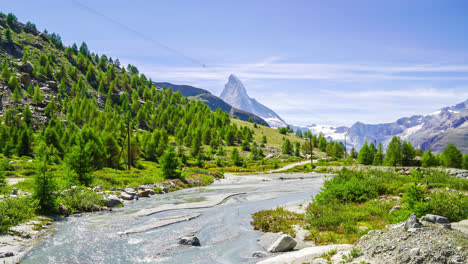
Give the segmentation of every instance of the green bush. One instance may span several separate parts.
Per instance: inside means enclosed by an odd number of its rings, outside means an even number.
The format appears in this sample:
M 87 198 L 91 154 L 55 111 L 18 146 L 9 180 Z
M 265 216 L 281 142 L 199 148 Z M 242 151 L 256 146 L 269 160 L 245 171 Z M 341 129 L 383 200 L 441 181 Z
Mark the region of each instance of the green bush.
M 253 221 L 251 223 L 255 230 L 260 230 L 264 232 L 282 232 L 290 235 L 294 237 L 295 235 L 295 231 L 292 225 L 300 224 L 303 220 L 303 215 L 295 213 L 288 211 L 281 207 L 277 207 L 279 208 L 269 210 L 265 210 L 252 214 Z
M 0 233 L 3 233 L 9 230 L 9 228 L 16 225 L 29 220 L 35 217 L 36 213 L 35 209 L 38 205 L 37 201 L 29 197 L 23 197 L 19 198 L 13 198 L 4 200 L 0 202 Z
M 105 202 L 102 195 L 100 195 L 86 188 L 82 187 L 79 187 L 74 189 L 70 189 L 63 192 L 63 196 L 58 199 L 59 203 L 61 203 L 67 207 L 70 212 L 77 211 L 86 211 L 84 212 L 96 211 L 100 206 L 104 206 Z
M 315 201 L 320 204 L 327 204 L 333 201 L 340 202 L 364 202 L 377 197 L 380 194 L 384 193 L 384 188 L 381 182 L 371 174 L 360 172 L 354 172 L 344 169 L 338 173 L 338 175 L 326 181 L 320 193 L 316 195 Z
M 421 214 L 429 213 L 439 215 L 446 217 L 451 221 L 460 221 L 464 219 L 468 218 L 468 196 L 462 193 L 455 192 L 437 191 L 433 191 L 430 196 L 430 200 L 424 204 L 424 210 Z

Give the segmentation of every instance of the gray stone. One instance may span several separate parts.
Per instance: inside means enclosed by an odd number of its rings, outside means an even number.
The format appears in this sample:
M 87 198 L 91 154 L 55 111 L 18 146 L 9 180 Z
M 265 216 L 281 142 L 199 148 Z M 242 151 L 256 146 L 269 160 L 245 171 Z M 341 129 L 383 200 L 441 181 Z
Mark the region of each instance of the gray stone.
M 397 210 L 401 210 L 401 207 L 399 206 L 396 206 L 392 207 L 392 209 L 388 212 L 391 213 Z
M 287 235 L 281 235 L 268 249 L 268 251 L 273 253 L 278 252 L 284 252 L 292 250 L 297 244 L 297 243 L 291 236 Z
M 127 200 L 137 200 L 139 199 L 139 195 L 136 193 L 123 192 L 119 195 L 121 195 L 122 199 Z
M 257 251 L 253 252 L 251 256 L 255 258 L 263 258 L 267 256 L 267 253 L 263 251 Z
M 150 192 L 147 190 L 139 190 L 138 193 L 140 197 L 148 197 L 150 196 Z
M 428 214 L 424 216 L 420 219 L 422 220 L 434 223 L 441 224 L 446 224 L 450 223 L 448 219 L 445 217 L 437 215 L 429 214 Z
M 408 230 L 412 228 L 420 228 L 422 226 L 417 217 L 415 213 L 412 213 L 408 218 L 405 223 L 405 230 Z
M 12 256 L 14 256 L 14 253 L 12 252 L 0 252 L 0 258 L 14 257 Z
M 69 215 L 69 211 L 67 207 L 61 203 L 60 202 L 58 209 L 60 215 L 68 216 Z
M 274 158 L 274 154 L 269 154 L 264 158 L 269 159 L 270 159 Z
M 28 61 L 24 62 L 20 62 L 18 65 L 19 69 L 23 72 L 30 74 L 32 73 L 34 68 L 32 63 Z
M 188 236 L 180 238 L 179 243 L 179 244 L 193 246 L 201 246 L 199 239 L 195 236 Z
M 18 188 L 13 188 L 10 194 L 10 196 L 14 196 L 18 195 Z
M 95 186 L 97 187 L 93 188 L 93 192 L 102 192 L 102 190 L 100 186 Z
M 110 195 L 107 199 L 107 206 L 110 207 L 116 207 L 124 204 L 123 203 L 120 199 L 119 199 L 117 195 Z
M 46 83 L 49 88 L 53 89 L 57 89 L 58 85 L 57 82 L 53 81 L 47 81 Z

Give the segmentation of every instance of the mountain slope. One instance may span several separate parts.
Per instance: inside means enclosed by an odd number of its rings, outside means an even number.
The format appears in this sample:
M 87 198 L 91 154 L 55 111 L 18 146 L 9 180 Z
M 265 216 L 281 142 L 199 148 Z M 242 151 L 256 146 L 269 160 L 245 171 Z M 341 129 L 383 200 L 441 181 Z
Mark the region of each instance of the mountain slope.
M 278 115 L 273 111 L 267 107 L 263 105 L 254 99 L 249 97 L 247 93 L 246 89 L 242 83 L 235 75 L 231 74 L 225 87 L 220 96 L 221 99 L 235 107 L 240 109 L 254 114 L 266 120 L 267 123 L 272 127 L 283 127 L 287 125 L 285 121 Z
M 314 134 L 322 133 L 331 140 L 343 141 L 345 136 L 349 145 L 359 149 L 363 145 L 365 141 L 372 142 L 382 142 L 385 147 L 388 144 L 393 136 L 398 136 L 407 141 L 410 141 L 416 147 L 426 150 L 429 148 L 436 152 L 441 152 L 449 143 L 453 143 L 465 153 L 468 153 L 468 100 L 451 107 L 445 107 L 429 115 L 417 115 L 401 118 L 392 123 L 372 124 L 365 124 L 358 121 L 349 128 L 343 127 L 337 128 L 326 126 L 315 125 L 308 127 Z
M 240 120 L 247 121 L 250 119 L 259 124 L 263 123 L 267 124 L 265 120 L 258 116 L 249 112 L 238 109 L 232 106 L 224 101 L 218 97 L 212 94 L 208 91 L 203 89 L 188 85 L 179 85 L 166 82 L 153 82 L 155 86 L 159 87 L 163 87 L 170 88 L 174 91 L 180 91 L 182 95 L 193 99 L 197 99 L 203 102 L 209 106 L 211 110 L 215 111 L 219 108 L 223 111 L 227 112 L 231 115 L 238 117 Z

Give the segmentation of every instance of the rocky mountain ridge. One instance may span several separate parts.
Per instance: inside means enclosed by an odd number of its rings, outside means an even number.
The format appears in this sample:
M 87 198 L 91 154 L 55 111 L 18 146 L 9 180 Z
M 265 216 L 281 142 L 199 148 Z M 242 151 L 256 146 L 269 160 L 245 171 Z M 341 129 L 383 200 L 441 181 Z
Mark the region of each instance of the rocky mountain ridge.
M 348 147 L 354 147 L 359 150 L 365 141 L 370 142 L 382 142 L 385 147 L 390 141 L 393 136 L 398 136 L 407 141 L 410 141 L 416 147 L 426 150 L 430 147 L 433 151 L 440 152 L 450 143 L 453 143 L 465 153 L 468 153 L 468 112 L 468 100 L 452 106 L 443 108 L 429 115 L 414 115 L 410 117 L 404 117 L 390 123 L 374 124 L 366 124 L 361 122 L 357 122 L 350 127 L 337 127 L 318 125 L 313 125 L 306 127 L 315 134 L 323 133 L 327 138 L 338 141 L 344 141 L 345 136 Z
M 155 86 L 162 88 L 170 88 L 174 91 L 180 91 L 182 95 L 187 97 L 190 99 L 197 99 L 203 102 L 209 106 L 212 111 L 216 111 L 219 107 L 223 111 L 228 112 L 230 115 L 235 116 L 241 120 L 246 121 L 250 119 L 255 122 L 259 124 L 263 123 L 268 124 L 265 120 L 258 116 L 252 113 L 236 108 L 222 100 L 222 99 L 214 95 L 208 91 L 203 89 L 188 85 L 180 85 L 167 82 L 153 82 Z
M 272 110 L 260 103 L 254 99 L 249 97 L 246 89 L 242 82 L 233 74 L 231 74 L 220 96 L 224 101 L 237 108 L 254 114 L 262 118 L 272 127 L 283 127 L 287 126 L 286 122 L 277 114 Z

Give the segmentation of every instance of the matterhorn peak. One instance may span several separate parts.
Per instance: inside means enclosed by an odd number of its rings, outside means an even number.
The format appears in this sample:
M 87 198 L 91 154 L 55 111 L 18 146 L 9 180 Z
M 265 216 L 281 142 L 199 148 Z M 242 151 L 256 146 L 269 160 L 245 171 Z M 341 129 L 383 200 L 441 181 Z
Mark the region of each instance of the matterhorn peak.
M 224 101 L 239 109 L 252 113 L 261 117 L 272 127 L 279 127 L 286 126 L 286 123 L 274 112 L 272 110 L 261 104 L 254 99 L 248 96 L 247 91 L 245 87 L 238 77 L 231 73 L 220 96 Z

